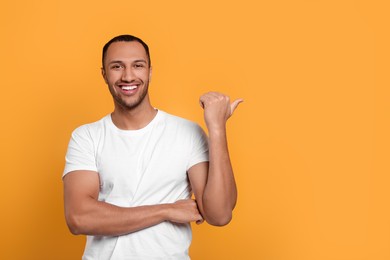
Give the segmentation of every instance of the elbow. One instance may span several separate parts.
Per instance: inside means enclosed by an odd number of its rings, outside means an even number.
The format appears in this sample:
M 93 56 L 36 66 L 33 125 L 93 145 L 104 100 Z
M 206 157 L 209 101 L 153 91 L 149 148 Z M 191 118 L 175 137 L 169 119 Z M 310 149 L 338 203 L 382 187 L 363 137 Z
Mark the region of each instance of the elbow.
M 74 214 L 70 214 L 66 216 L 66 221 L 69 231 L 74 235 L 81 235 L 86 233 L 84 232 L 83 231 L 83 226 L 80 217 Z
M 209 223 L 211 225 L 220 227 L 228 225 L 231 222 L 232 218 L 232 213 L 230 212 L 229 214 L 225 214 L 222 216 L 211 218 L 213 217 L 206 218 L 207 223 Z

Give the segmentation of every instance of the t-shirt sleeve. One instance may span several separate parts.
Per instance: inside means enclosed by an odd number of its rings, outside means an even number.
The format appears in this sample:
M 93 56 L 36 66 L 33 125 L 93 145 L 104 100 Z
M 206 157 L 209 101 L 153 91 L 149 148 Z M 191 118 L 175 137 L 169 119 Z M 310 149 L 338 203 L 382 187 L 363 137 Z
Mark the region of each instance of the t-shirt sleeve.
M 92 139 L 90 134 L 86 126 L 82 126 L 73 131 L 68 147 L 67 153 L 65 159 L 65 168 L 63 173 L 63 177 L 68 173 L 77 170 L 84 170 L 97 171 L 93 140 Z
M 194 131 L 192 137 L 192 144 L 190 157 L 189 162 L 187 169 L 188 170 L 189 169 L 196 164 L 203 162 L 209 161 L 209 160 L 208 137 L 201 127 L 199 125 L 195 125 L 194 127 Z

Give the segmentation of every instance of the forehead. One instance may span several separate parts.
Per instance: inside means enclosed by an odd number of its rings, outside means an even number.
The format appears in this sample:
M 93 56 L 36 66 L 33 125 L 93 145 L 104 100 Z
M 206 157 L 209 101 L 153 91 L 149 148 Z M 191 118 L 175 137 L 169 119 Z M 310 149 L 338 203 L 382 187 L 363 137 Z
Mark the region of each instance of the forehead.
M 129 42 L 115 42 L 110 45 L 107 50 L 105 59 L 105 63 L 107 63 L 113 60 L 127 61 L 138 60 L 143 60 L 147 61 L 147 55 L 145 50 L 142 44 L 136 41 L 133 41 Z

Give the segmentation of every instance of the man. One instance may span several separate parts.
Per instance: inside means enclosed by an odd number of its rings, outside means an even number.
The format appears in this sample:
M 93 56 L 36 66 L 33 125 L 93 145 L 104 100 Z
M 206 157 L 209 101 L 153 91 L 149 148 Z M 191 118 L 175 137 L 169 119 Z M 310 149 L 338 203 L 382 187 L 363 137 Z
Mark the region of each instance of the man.
M 113 113 L 94 123 L 81 126 L 74 131 L 69 144 L 63 178 L 66 221 L 72 234 L 87 234 L 87 241 L 83 259 L 189 259 L 188 250 L 191 240 L 190 222 L 202 223 L 204 219 L 211 225 L 222 226 L 230 223 L 237 196 L 236 186 L 229 157 L 226 136 L 226 122 L 241 101 L 236 99 L 231 105 L 228 96 L 213 92 L 203 95 L 200 100 L 209 134 L 209 141 L 198 125 L 156 109 L 150 103 L 148 91 L 152 70 L 148 46 L 139 38 L 129 35 L 120 35 L 111 40 L 103 47 L 102 68 L 102 75 L 113 97 L 115 107 Z M 190 198 L 193 191 L 196 201 Z

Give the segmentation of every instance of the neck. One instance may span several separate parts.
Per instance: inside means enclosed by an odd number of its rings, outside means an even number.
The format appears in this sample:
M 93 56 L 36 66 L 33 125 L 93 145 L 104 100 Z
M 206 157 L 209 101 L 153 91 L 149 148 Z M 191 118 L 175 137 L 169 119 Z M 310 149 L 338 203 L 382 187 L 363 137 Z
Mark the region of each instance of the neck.
M 111 115 L 112 120 L 116 127 L 123 130 L 136 130 L 141 129 L 148 125 L 153 119 L 157 115 L 157 110 L 152 107 L 150 103 L 146 103 L 145 105 L 141 105 L 137 107 L 130 110 L 126 109 L 115 104 L 115 108 L 113 113 Z

